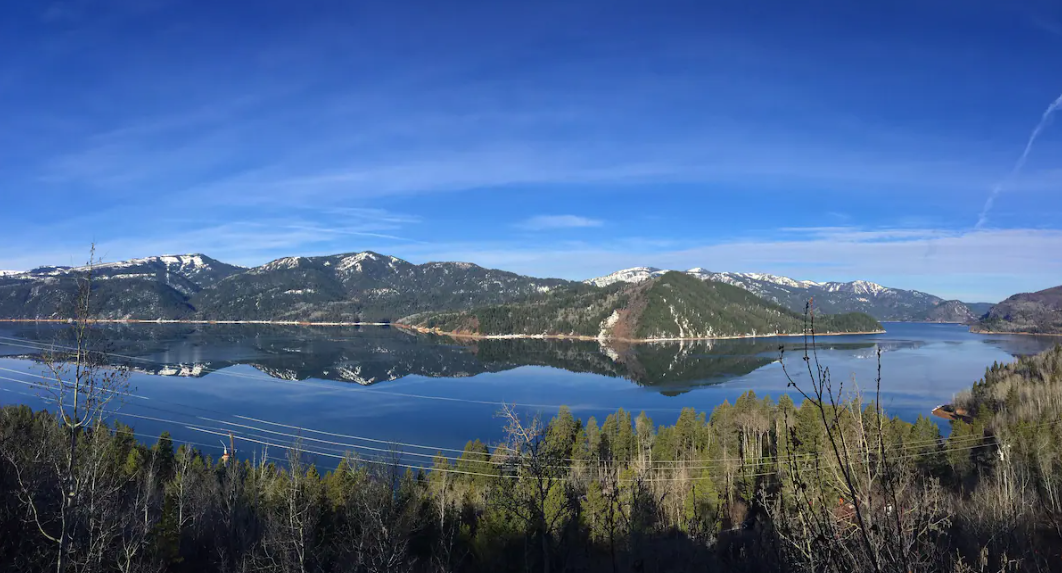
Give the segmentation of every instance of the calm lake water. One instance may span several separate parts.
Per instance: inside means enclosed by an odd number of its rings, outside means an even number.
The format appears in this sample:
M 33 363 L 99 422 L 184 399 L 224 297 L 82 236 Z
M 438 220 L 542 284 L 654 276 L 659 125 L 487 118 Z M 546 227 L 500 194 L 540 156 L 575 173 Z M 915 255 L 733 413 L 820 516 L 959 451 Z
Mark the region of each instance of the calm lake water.
M 97 329 L 113 361 L 132 367 L 132 394 L 115 414 L 145 441 L 153 441 L 162 430 L 169 430 L 176 440 L 219 451 L 221 436 L 233 430 L 243 451 L 263 447 L 240 436 L 281 446 L 302 435 L 305 449 L 328 454 L 355 449 L 368 456 L 389 448 L 388 442 L 460 449 L 470 438 L 493 442 L 501 438 L 503 422 L 495 416 L 503 402 L 548 418 L 566 404 L 578 418 L 604 417 L 620 408 L 648 414 L 656 423 L 673 423 L 684 406 L 708 412 L 727 399 L 732 402 L 748 389 L 776 399 L 788 390 L 779 359 L 779 345 L 786 346 L 786 364 L 800 372 L 802 339 L 786 338 L 604 347 L 595 342 L 530 340 L 460 341 L 381 327 L 347 328 L 209 325 L 110 325 Z M 959 325 L 885 323 L 887 334 L 818 338 L 818 358 L 832 370 L 834 381 L 873 392 L 877 349 L 883 349 L 882 401 L 888 413 L 912 420 L 974 383 L 994 361 L 1005 362 L 1052 347 L 1060 338 L 971 334 Z M 69 344 L 67 326 L 0 324 L 0 404 L 25 403 L 39 408 L 47 406 L 26 383 L 42 370 L 32 358 L 43 346 Z M 433 450 L 402 446 L 406 463 L 422 463 Z

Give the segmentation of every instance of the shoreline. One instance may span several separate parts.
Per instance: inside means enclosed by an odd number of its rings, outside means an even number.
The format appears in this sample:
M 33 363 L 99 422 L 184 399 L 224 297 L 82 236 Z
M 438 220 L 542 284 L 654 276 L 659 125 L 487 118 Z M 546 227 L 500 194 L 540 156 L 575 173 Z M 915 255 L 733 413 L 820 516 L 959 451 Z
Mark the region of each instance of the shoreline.
M 1033 336 L 1056 337 L 1062 337 L 1062 333 L 1044 333 L 1009 331 L 989 331 L 975 330 L 971 329 L 970 333 L 974 334 L 993 335 L 1010 335 Z
M 405 326 L 394 323 L 382 322 L 330 322 L 296 321 L 244 320 L 213 320 L 169 319 L 91 319 L 89 323 L 122 324 L 212 324 L 273 325 L 296 326 Z M 0 319 L 0 324 L 5 323 L 72 323 L 74 319 Z
M 123 319 L 93 319 L 90 323 L 117 324 L 198 324 L 311 326 L 385 326 L 422 333 L 466 339 L 487 340 L 522 339 L 544 339 L 641 343 L 722 340 L 757 339 L 787 337 L 804 337 L 805 333 L 719 336 L 707 337 L 678 337 L 642 339 L 636 338 L 603 338 L 585 335 L 547 334 L 521 334 L 489 335 L 443 331 L 401 323 L 371 322 L 334 322 L 246 320 Z M 73 319 L 0 319 L 0 323 L 70 323 Z M 874 331 L 815 333 L 815 337 L 824 336 L 859 336 L 885 334 L 886 330 Z
M 554 334 L 521 334 L 489 335 L 470 333 L 462 333 L 402 324 L 395 324 L 394 326 L 426 334 L 431 334 L 461 339 L 482 340 L 527 339 L 568 340 L 614 342 L 644 344 L 643 343 L 724 340 L 757 339 L 787 337 L 804 337 L 805 333 L 750 335 L 741 335 L 702 337 L 635 338 L 598 337 L 586 335 Z M 885 334 L 886 330 L 876 331 L 846 332 L 815 333 L 814 337 L 825 336 L 844 336 L 851 335 L 856 336 Z

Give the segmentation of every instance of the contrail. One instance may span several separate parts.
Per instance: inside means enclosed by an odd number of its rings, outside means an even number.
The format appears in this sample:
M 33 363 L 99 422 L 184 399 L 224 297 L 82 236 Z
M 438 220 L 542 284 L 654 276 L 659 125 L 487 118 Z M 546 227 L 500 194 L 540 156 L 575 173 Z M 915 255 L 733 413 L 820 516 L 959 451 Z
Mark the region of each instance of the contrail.
M 1054 113 L 1062 107 L 1062 94 L 1047 109 L 1044 113 L 1040 121 L 1033 131 L 1025 147 L 1023 152 L 1009 174 L 1006 179 L 994 186 L 987 201 L 986 202 L 977 222 L 974 229 L 981 229 L 987 221 L 987 217 L 994 204 L 995 200 L 1005 185 L 1013 180 L 1022 169 L 1029 155 L 1035 141 L 1046 126 Z

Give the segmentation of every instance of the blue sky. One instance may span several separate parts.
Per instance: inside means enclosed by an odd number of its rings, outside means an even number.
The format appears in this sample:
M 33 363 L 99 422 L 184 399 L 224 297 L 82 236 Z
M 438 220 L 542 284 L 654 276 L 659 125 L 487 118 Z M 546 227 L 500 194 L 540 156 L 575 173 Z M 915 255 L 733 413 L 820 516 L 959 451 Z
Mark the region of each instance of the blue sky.
M 162 0 L 12 0 L 0 6 L 0 269 L 82 262 L 93 239 L 108 260 L 167 253 L 200 252 L 237 264 L 256 265 L 281 256 L 374 250 L 414 261 L 463 260 L 530 274 L 582 279 L 633 266 L 768 272 L 815 280 L 867 280 L 951 297 L 989 301 L 1062 283 L 1062 124 L 1046 122 L 1020 170 L 1013 172 L 1034 127 L 1062 91 L 1062 8 L 1056 2 L 965 0 L 794 3 L 781 1 L 659 2 L 356 2 L 321 0 L 194 3 Z

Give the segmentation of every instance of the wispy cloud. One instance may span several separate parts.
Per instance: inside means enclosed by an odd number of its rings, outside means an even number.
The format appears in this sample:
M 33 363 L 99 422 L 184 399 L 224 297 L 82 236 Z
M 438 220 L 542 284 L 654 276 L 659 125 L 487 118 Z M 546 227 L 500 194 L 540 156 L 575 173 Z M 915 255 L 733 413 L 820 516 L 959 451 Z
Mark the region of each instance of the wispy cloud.
M 975 229 L 982 229 L 986 224 L 990 213 L 999 194 L 1004 190 L 1005 186 L 1014 180 L 1024 167 L 1035 142 L 1043 130 L 1048 124 L 1055 112 L 1062 107 L 1062 95 L 1061 95 L 1049 105 L 1031 134 L 1019 158 L 1014 165 L 1006 179 L 994 186 L 979 216 Z
M 674 269 L 702 267 L 717 271 L 762 272 L 820 281 L 870 280 L 894 287 L 920 290 L 940 296 L 971 301 L 998 301 L 1019 291 L 1038 290 L 1059 284 L 1062 273 L 1062 230 L 1042 229 L 1023 229 L 964 231 L 894 229 L 860 230 L 856 228 L 828 228 L 759 239 L 744 239 L 703 244 L 683 249 L 662 249 L 650 243 L 560 245 L 556 243 L 477 243 L 412 246 L 395 255 L 417 260 L 463 260 L 531 275 L 581 279 L 602 275 L 624 268 L 643 265 Z
M 515 225 L 519 228 L 527 230 L 542 230 L 572 228 L 576 228 L 599 227 L 603 225 L 603 221 L 576 215 L 539 215 L 527 219 Z
M 867 229 L 856 227 L 791 227 L 779 229 L 784 233 L 789 234 L 801 239 L 829 240 L 845 242 L 867 242 L 908 241 L 922 239 L 932 239 L 950 236 L 957 236 L 960 232 L 937 229 L 917 228 L 901 228 Z

